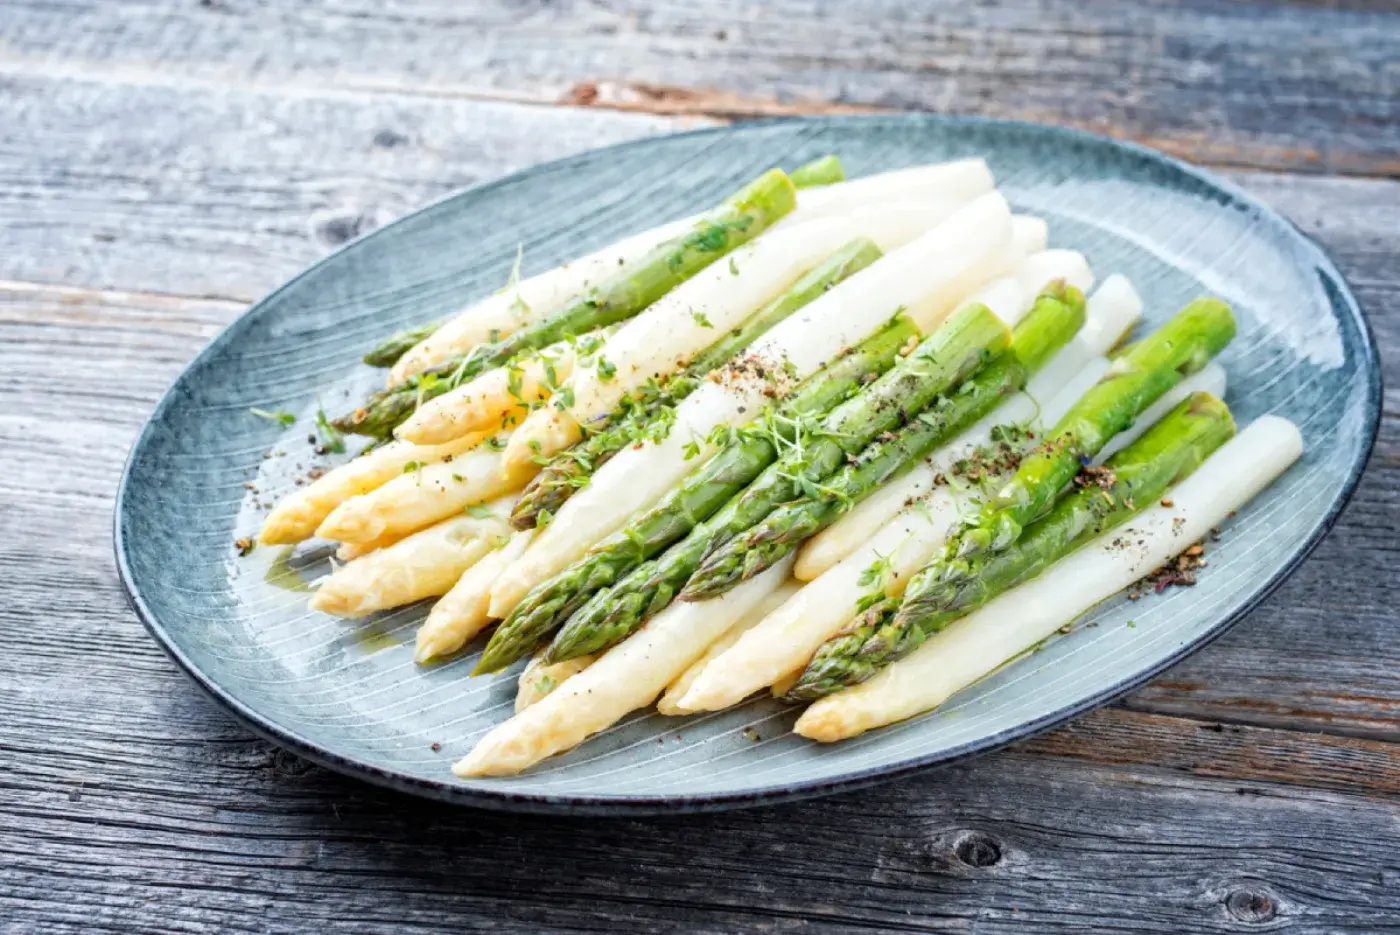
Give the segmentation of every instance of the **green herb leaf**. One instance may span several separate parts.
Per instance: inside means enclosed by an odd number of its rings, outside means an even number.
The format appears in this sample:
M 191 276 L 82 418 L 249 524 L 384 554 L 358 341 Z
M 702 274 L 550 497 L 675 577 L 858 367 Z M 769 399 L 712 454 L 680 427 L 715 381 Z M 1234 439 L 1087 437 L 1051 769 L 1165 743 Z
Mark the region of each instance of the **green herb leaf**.
M 692 318 L 699 327 L 712 328 L 715 327 L 703 312 L 693 311 L 690 313 Z
M 289 426 L 295 423 L 296 417 L 292 414 L 284 410 L 269 411 L 257 408 L 252 408 L 248 411 L 257 417 L 276 422 L 284 428 Z
M 483 504 L 475 504 L 465 507 L 464 511 L 468 516 L 478 519 L 491 519 L 495 515 L 491 509 Z
M 325 448 L 333 453 L 344 453 L 346 449 L 343 435 L 331 424 L 319 402 L 316 420 L 317 431 Z
M 610 382 L 615 376 L 617 367 L 605 358 L 600 356 L 597 361 L 596 370 L 599 380 L 603 382 Z

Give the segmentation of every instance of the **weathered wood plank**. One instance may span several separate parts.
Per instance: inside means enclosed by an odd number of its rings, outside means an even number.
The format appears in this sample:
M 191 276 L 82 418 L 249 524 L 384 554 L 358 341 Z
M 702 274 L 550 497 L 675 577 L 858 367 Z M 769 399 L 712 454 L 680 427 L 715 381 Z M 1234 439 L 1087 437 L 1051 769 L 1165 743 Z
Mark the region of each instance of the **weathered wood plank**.
M 50 698 L 0 688 L 9 716 L 23 715 L 24 729 L 4 736 L 10 758 L 0 799 L 0 914 L 13 932 L 238 932 L 637 931 L 1003 931 L 1239 932 L 1261 923 L 1305 933 L 1386 932 L 1400 919 L 1399 860 L 1386 842 L 1400 833 L 1400 803 L 1390 798 L 1196 776 L 1176 765 L 1099 764 L 1018 750 L 886 786 L 808 804 L 686 819 L 604 822 L 503 816 L 452 809 L 388 794 L 307 766 L 249 738 L 168 674 L 144 676 L 148 688 L 133 699 L 114 686 L 84 690 L 106 715 L 73 718 L 70 693 Z M 1295 754 L 1220 732 L 1214 752 L 1223 761 L 1252 762 L 1262 755 L 1282 774 Z
M 1400 743 L 1335 736 L 1136 712 L 1117 707 L 1099 709 L 1062 728 L 1017 745 L 1016 752 L 1077 759 L 1097 764 L 1135 767 L 1147 765 L 1197 776 L 1372 793 L 1400 799 Z
M 0 148 L 0 234 L 8 248 L 0 254 L 0 278 L 92 287 L 251 299 L 263 294 L 343 240 L 458 187 L 570 151 L 674 128 L 679 122 L 643 116 L 384 94 L 244 89 L 180 80 L 118 83 L 0 76 L 0 121 L 10 130 Z M 1347 259 L 1349 275 L 1362 282 L 1383 280 L 1394 256 L 1389 243 L 1400 206 L 1400 187 L 1333 178 L 1298 187 L 1286 177 L 1247 171 L 1232 176 L 1320 234 Z
M 674 0 L 535 3 L 489 0 L 464 5 L 427 0 L 347 0 L 334 4 L 256 0 L 202 3 L 162 0 L 114 5 L 92 0 L 11 2 L 2 29 L 4 61 L 10 69 L 103 68 L 118 77 L 149 70 L 236 83 L 259 82 L 574 103 L 665 113 L 747 117 L 853 108 L 950 111 L 1066 123 L 1137 139 L 1193 159 L 1238 165 L 1379 174 L 1400 172 L 1400 89 L 1393 70 L 1394 49 L 1400 40 L 1400 12 L 1393 5 L 1021 0 L 991 4 L 917 0 L 776 0 L 760 5 L 734 1 L 698 4 Z
M 682 122 L 649 116 L 386 94 L 256 91 L 184 81 L 106 84 L 100 81 L 31 79 L 0 75 L 0 123 L 6 127 L 0 157 L 0 278 L 96 287 L 253 299 L 348 239 L 462 186 L 577 151 L 675 128 Z

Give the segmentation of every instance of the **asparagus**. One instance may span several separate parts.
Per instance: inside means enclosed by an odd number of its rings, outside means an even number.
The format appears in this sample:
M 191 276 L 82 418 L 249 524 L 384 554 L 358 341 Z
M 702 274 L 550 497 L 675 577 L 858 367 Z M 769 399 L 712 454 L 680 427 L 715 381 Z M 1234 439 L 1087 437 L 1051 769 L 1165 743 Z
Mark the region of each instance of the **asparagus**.
M 1235 425 L 1227 406 L 1209 393 L 1194 393 L 1137 440 L 1110 459 L 1104 466 L 1078 475 L 1075 491 L 1062 498 L 1047 515 L 1030 525 L 1012 549 L 981 553 L 971 561 L 970 574 L 953 593 L 933 602 L 916 575 L 900 603 L 885 598 L 865 611 L 850 632 L 829 641 L 819 650 L 786 697 L 794 701 L 810 701 L 871 678 L 879 670 L 913 652 L 929 636 L 1007 590 L 1040 574 L 1055 562 L 1156 502 L 1167 490 L 1191 474 L 1212 453 L 1234 435 Z
M 614 453 L 642 438 L 650 438 L 669 427 L 665 419 L 668 409 L 689 395 L 705 377 L 780 322 L 836 284 L 873 263 L 883 254 L 869 239 L 859 238 L 846 245 L 798 280 L 791 288 L 712 345 L 660 390 L 629 399 L 614 412 L 606 426 L 551 460 L 524 490 L 511 521 L 518 528 L 533 528 L 543 510 L 552 515 Z
M 958 392 L 947 395 L 896 432 L 869 445 L 854 463 L 846 465 L 819 489 L 779 507 L 758 524 L 708 557 L 685 589 L 702 597 L 719 593 L 775 564 L 876 489 L 991 412 L 1007 397 L 1023 389 L 1028 379 L 1079 330 L 1084 320 L 1084 300 L 1078 291 L 1058 281 L 1041 293 L 1031 311 L 1013 332 L 1011 348 L 966 381 Z
M 778 503 L 795 495 L 803 478 L 821 477 L 834 470 L 847 455 L 924 405 L 982 365 L 987 356 L 1005 349 L 1008 341 L 1007 327 L 984 305 L 971 305 L 959 311 L 889 372 L 830 413 L 814 431 L 803 431 L 787 446 L 782 458 L 770 462 L 761 475 L 708 521 L 694 527 L 686 539 L 669 550 L 660 560 L 643 565 L 609 591 L 601 591 L 568 620 L 546 654 L 550 659 L 566 659 L 613 644 L 670 603 L 718 541 L 722 542 L 760 521 Z
M 837 183 L 845 180 L 844 168 L 839 157 L 833 154 L 828 154 L 801 165 L 788 175 L 796 188 L 815 187 Z
M 384 368 L 391 367 L 410 349 L 427 338 L 441 326 L 442 322 L 434 321 L 405 329 L 391 335 L 362 357 L 364 363 L 374 367 Z
M 419 373 L 398 387 L 376 394 L 361 408 L 334 421 L 340 431 L 385 438 L 422 400 L 441 394 L 490 367 L 503 365 L 520 353 L 629 318 L 673 288 L 730 251 L 753 239 L 796 207 L 795 187 L 786 175 L 777 169 L 767 172 L 702 217 L 689 232 L 662 243 L 555 312 L 495 342 L 478 345 L 468 353 Z
M 827 411 L 856 390 L 870 377 L 892 367 L 899 351 L 917 332 L 916 326 L 901 313 L 849 353 L 809 378 L 775 411 L 769 409 L 765 419 L 735 431 L 720 451 L 688 476 L 656 505 L 592 547 L 584 556 L 558 574 L 533 588 L 496 630 L 473 674 L 495 672 L 532 650 L 595 591 L 615 582 L 639 563 L 686 534 L 695 523 L 714 512 L 776 457 L 775 445 L 792 441 L 798 421 Z
M 1235 321 L 1228 304 L 1207 297 L 1190 303 L 1157 331 L 1133 345 L 1056 425 L 1046 444 L 1024 462 L 1006 486 L 984 506 L 978 518 L 958 536 L 949 554 L 964 557 L 986 550 L 998 551 L 1017 541 L 1023 526 L 1042 515 L 1085 460 L 1091 459 L 1115 435 L 1129 427 L 1144 410 L 1186 376 L 1198 371 L 1228 344 L 1235 334 Z

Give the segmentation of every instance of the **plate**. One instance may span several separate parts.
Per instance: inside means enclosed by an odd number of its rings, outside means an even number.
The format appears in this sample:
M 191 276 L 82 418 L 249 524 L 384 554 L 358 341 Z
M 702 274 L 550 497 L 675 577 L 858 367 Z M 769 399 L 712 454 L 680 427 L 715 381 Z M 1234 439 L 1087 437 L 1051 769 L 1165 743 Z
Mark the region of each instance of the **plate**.
M 1074 131 L 1019 123 L 910 115 L 769 122 L 642 140 L 554 162 L 454 194 L 340 249 L 259 302 L 212 341 L 166 392 L 133 446 L 116 502 L 115 541 L 118 566 L 132 604 L 156 640 L 195 681 L 257 732 L 325 766 L 402 790 L 479 806 L 540 812 L 636 813 L 725 808 L 831 792 L 984 751 L 1053 726 L 1128 691 L 1218 635 L 1265 597 L 1301 562 L 1335 520 L 1362 471 L 1380 416 L 1380 379 L 1374 341 L 1347 284 L 1324 253 L 1280 216 L 1222 180 L 1151 151 Z M 639 713 L 573 751 L 512 779 L 456 780 L 449 764 L 513 709 L 514 677 L 467 679 L 479 649 L 441 665 L 415 668 L 410 651 L 422 604 L 351 624 L 307 611 L 302 581 L 318 569 L 291 567 L 286 551 L 263 546 L 240 560 L 233 541 L 257 531 L 263 503 L 286 491 L 311 463 L 307 433 L 319 405 L 337 412 L 383 379 L 357 360 L 376 337 L 407 324 L 440 317 L 502 286 L 520 246 L 529 275 L 628 234 L 706 207 L 770 165 L 793 166 L 827 151 L 840 154 L 852 176 L 970 155 L 985 155 L 1013 206 L 1048 219 L 1052 242 L 1085 252 L 1100 279 L 1115 270 L 1129 275 L 1146 300 L 1145 324 L 1155 326 L 1191 298 L 1208 291 L 1234 304 L 1240 334 L 1222 357 L 1232 379 L 1227 399 L 1241 424 L 1270 411 L 1299 424 L 1308 449 L 1302 461 L 1229 523 L 1200 584 L 1126 607 L 1121 599 L 1097 608 L 1092 621 L 955 697 L 938 712 L 837 745 L 819 746 L 790 733 L 796 711 L 769 699 L 717 714 L 678 719 Z M 289 430 L 249 414 L 250 407 L 287 408 L 299 417 Z

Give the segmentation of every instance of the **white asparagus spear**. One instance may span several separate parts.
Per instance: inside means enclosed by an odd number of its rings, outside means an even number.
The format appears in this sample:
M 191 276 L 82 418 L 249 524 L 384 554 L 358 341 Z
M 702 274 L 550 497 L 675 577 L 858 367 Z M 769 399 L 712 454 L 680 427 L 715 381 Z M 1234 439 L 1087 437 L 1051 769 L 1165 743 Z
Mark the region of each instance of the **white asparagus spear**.
M 449 591 L 436 602 L 416 634 L 415 662 L 422 663 L 454 653 L 485 628 L 491 620 L 488 610 L 490 589 L 500 572 L 523 553 L 535 531 L 515 531 L 506 544 L 485 556 L 463 573 Z
M 934 709 L 962 688 L 969 686 L 1132 584 L 1204 536 L 1281 475 L 1303 452 L 1302 438 L 1295 425 L 1280 417 L 1262 416 L 1206 460 L 1197 471 L 1171 491 L 1171 506 L 1155 505 L 1131 520 L 1132 544 L 1125 549 L 1122 536 L 1111 531 L 1054 564 L 1047 572 L 1001 595 L 930 638 L 909 657 L 885 669 L 869 681 L 817 701 L 796 721 L 796 732 L 823 743 L 843 739 Z
M 342 542 L 363 543 L 386 537 L 403 536 L 461 512 L 466 508 L 519 490 L 538 467 L 529 463 L 513 470 L 505 468 L 501 451 L 482 448 L 465 453 L 449 462 L 413 467 L 369 493 L 349 499 L 336 508 L 317 529 L 317 536 Z
M 461 437 L 445 444 L 433 446 L 417 445 L 406 442 L 392 442 L 360 456 L 328 472 L 309 485 L 294 491 L 281 499 L 267 517 L 259 534 L 259 541 L 264 544 L 293 544 L 312 536 L 325 518 L 340 504 L 353 497 L 367 493 L 401 475 L 408 464 L 434 464 L 459 455 L 474 448 L 489 436 L 484 433 Z
M 824 641 L 837 634 L 856 614 L 857 604 L 865 590 L 859 585 L 862 574 L 881 555 L 890 559 L 889 594 L 898 597 L 912 575 L 930 560 L 959 521 L 963 499 L 946 487 L 926 492 L 920 502 L 883 526 L 871 540 L 805 587 L 794 600 L 749 632 L 736 646 L 697 679 L 694 687 L 678 704 L 683 711 L 712 710 L 734 704 L 752 692 L 801 670 Z M 941 451 L 935 461 L 940 472 L 971 449 L 989 441 L 991 428 L 1019 414 L 1038 431 L 1058 421 L 1071 405 L 1108 370 L 1108 360 L 1096 357 L 1038 415 L 1024 393 L 1012 399 Z M 1115 450 L 1129 444 L 1194 391 L 1225 392 L 1224 368 L 1208 367 L 1181 382 L 1145 411 L 1132 427 L 1114 437 Z
M 583 426 L 610 413 L 625 396 L 652 380 L 663 380 L 788 287 L 800 276 L 857 236 L 871 239 L 884 253 L 901 247 L 949 217 L 970 199 L 960 192 L 949 192 L 943 198 L 908 204 L 888 204 L 859 209 L 846 216 L 813 221 L 761 236 L 671 291 L 618 330 L 589 364 L 577 368 L 559 395 L 569 400 L 568 406 L 546 406 L 533 412 L 514 434 L 505 455 L 508 465 L 539 456 L 550 456 L 580 441 Z
M 631 236 L 578 259 L 512 284 L 461 312 L 403 355 L 391 369 L 388 381 L 390 387 L 403 383 L 411 375 L 470 351 L 474 346 L 508 336 L 527 324 L 548 316 L 575 295 L 615 272 L 619 265 L 638 259 L 654 246 L 683 232 L 694 223 L 695 217 L 689 217 Z
M 544 698 L 489 732 L 452 770 L 460 777 L 510 775 L 521 771 L 547 757 L 569 749 L 652 701 L 720 636 L 787 578 L 792 561 L 787 559 L 712 601 L 674 603 L 632 635 Z
M 550 314 L 579 292 L 615 271 L 618 265 L 637 259 L 654 246 L 687 230 L 699 218 L 696 214 L 629 237 L 573 261 L 517 283 L 469 307 L 405 354 L 390 371 L 389 386 L 404 382 L 410 375 L 469 351 L 474 345 L 510 334 L 529 323 Z M 983 159 L 967 159 L 941 164 L 919 166 L 821 187 L 799 190 L 796 209 L 767 233 L 815 219 L 845 215 L 859 207 L 880 203 L 913 203 L 951 191 L 964 191 L 969 198 L 991 191 L 995 182 Z
M 595 659 L 595 655 L 587 654 L 548 665 L 541 663 L 544 649 L 540 649 L 531 659 L 519 677 L 514 711 L 518 713 L 546 696 L 569 679 L 586 669 Z
M 516 364 L 489 369 L 463 385 L 423 403 L 395 432 L 396 437 L 420 444 L 442 443 L 470 432 L 498 431 L 525 419 L 533 404 L 546 398 L 573 373 L 578 355 L 597 350 L 603 343 L 603 333 L 575 340 L 558 342 Z
M 1013 216 L 1012 237 L 1013 244 L 1020 256 L 1025 257 L 1047 250 L 1048 224 L 1042 218 L 1018 214 Z
M 767 596 L 711 644 L 709 648 L 669 685 L 656 705 L 658 713 L 669 716 L 685 714 L 678 706 L 678 702 L 688 691 L 694 680 L 711 660 L 727 650 L 745 633 L 794 596 L 801 587 L 799 583 L 789 580 L 773 593 Z
M 344 617 L 355 617 L 447 593 L 466 570 L 506 541 L 510 535 L 509 514 L 515 498 L 504 498 L 484 507 L 481 515 L 461 515 L 425 529 L 341 567 L 320 584 L 309 603 L 312 609 Z
M 910 501 L 923 496 L 931 487 L 937 470 L 924 463 L 888 483 L 807 542 L 799 552 L 793 575 L 804 582 L 814 580 L 865 542 Z M 1085 324 L 1076 338 L 1030 381 L 1026 393 L 1032 400 L 1049 400 L 1095 356 L 1105 354 L 1133 327 L 1141 312 L 1142 302 L 1128 280 L 1119 274 L 1111 275 L 1088 299 Z M 1078 266 L 1081 256 L 1060 256 L 1068 251 L 1049 251 L 1028 258 L 1017 270 L 1017 277 L 1027 292 L 1037 291 L 1050 279 L 1063 275 L 1074 285 L 1081 284 L 1070 271 Z
M 348 563 L 401 540 L 403 537 L 386 536 L 369 542 L 359 543 L 351 543 L 347 542 L 338 544 L 334 554 L 335 559 L 342 563 Z
M 979 157 L 943 163 L 917 166 L 863 177 L 825 186 L 798 189 L 798 208 L 768 231 L 773 233 L 818 217 L 840 217 L 873 204 L 892 203 L 910 203 L 943 197 L 950 192 L 964 192 L 969 199 L 994 189 L 994 179 L 985 161 Z
M 775 372 L 789 371 L 798 380 L 810 375 L 845 348 L 857 344 L 902 306 L 925 334 L 935 326 L 964 295 L 1016 265 L 1010 241 L 1011 215 L 1006 201 L 994 191 L 965 206 L 938 227 L 852 276 L 775 327 L 746 354 L 746 359 L 766 362 Z M 765 404 L 765 380 L 727 371 L 719 382 L 705 382 L 676 409 L 676 418 L 667 438 L 619 452 L 593 475 L 589 485 L 570 498 L 521 559 L 509 568 L 492 594 L 491 614 L 506 617 L 529 590 L 580 556 L 585 549 L 661 497 L 679 478 L 715 452 L 707 439 L 716 424 L 737 424 L 755 417 Z M 693 444 L 699 447 L 698 457 L 686 450 Z

